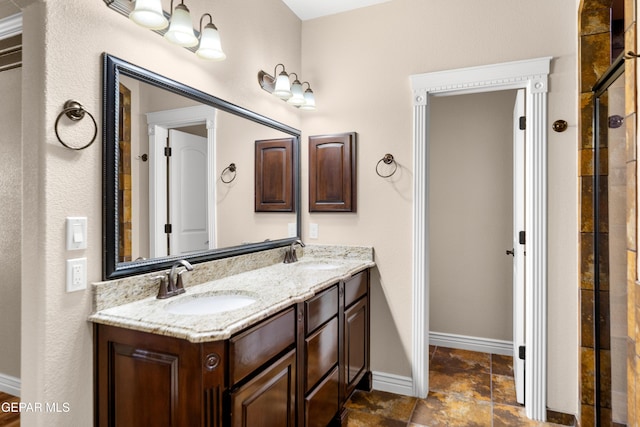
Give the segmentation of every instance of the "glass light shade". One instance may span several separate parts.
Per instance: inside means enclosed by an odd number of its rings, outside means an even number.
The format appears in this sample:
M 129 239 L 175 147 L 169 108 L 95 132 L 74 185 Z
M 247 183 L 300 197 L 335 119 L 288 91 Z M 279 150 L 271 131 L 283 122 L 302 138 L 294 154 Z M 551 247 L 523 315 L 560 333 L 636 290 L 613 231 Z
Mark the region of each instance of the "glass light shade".
M 196 51 L 196 55 L 204 59 L 219 61 L 224 60 L 226 56 L 222 49 L 219 33 L 214 24 L 208 23 L 202 31 L 200 38 L 200 42 L 198 50 Z
M 136 0 L 135 4 L 135 8 L 129 15 L 130 19 L 137 24 L 148 29 L 157 30 L 166 28 L 168 24 L 168 21 L 165 17 L 162 8 L 161 0 Z
M 313 91 L 311 89 L 307 89 L 304 94 L 304 98 L 305 102 L 304 104 L 300 106 L 300 109 L 305 110 L 315 110 L 316 108 L 315 99 Z
M 292 96 L 286 101 L 289 103 L 297 106 L 305 104 L 305 97 L 304 99 L 302 84 L 296 79 L 291 87 L 291 92 Z
M 169 28 L 164 37 L 171 42 L 184 47 L 191 47 L 198 44 L 198 40 L 194 33 L 193 26 L 188 8 L 182 4 L 178 4 L 172 14 Z
M 290 83 L 288 74 L 286 72 L 282 71 L 278 76 L 276 81 L 275 86 L 273 93 L 276 96 L 282 99 L 289 99 L 292 95 L 290 87 Z

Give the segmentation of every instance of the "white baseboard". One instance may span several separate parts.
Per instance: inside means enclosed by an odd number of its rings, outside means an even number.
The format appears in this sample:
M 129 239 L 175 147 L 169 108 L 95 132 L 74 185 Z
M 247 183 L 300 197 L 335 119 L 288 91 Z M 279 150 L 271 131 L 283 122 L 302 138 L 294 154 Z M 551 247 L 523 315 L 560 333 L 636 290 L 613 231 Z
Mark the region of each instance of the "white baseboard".
M 481 352 L 510 356 L 513 355 L 513 345 L 511 341 L 507 341 L 492 339 L 452 334 L 435 332 L 429 332 L 429 344 L 432 345 Z
M 373 379 L 373 389 L 408 396 L 413 396 L 413 382 L 411 377 L 407 377 L 386 373 L 372 371 Z
M 0 373 L 0 391 L 15 396 L 20 397 L 21 382 L 19 378 L 14 377 L 10 376 Z

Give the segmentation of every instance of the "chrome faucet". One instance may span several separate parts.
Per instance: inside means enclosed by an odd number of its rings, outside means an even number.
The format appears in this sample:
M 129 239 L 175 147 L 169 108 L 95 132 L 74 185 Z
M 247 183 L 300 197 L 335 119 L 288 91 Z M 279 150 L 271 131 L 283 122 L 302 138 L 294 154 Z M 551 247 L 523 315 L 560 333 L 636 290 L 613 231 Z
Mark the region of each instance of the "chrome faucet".
M 285 253 L 284 263 L 293 263 L 298 261 L 295 249 L 295 245 L 297 244 L 301 246 L 301 247 L 305 247 L 305 244 L 299 239 L 292 242 L 292 243 Z
M 187 260 L 179 260 L 174 263 L 169 273 L 159 276 L 157 276 L 153 279 L 159 279 L 160 281 L 159 289 L 157 297 L 159 299 L 165 299 L 185 292 L 182 275 L 185 271 L 192 271 L 193 267 Z M 185 270 L 178 272 L 176 270 L 181 267 L 185 267 Z

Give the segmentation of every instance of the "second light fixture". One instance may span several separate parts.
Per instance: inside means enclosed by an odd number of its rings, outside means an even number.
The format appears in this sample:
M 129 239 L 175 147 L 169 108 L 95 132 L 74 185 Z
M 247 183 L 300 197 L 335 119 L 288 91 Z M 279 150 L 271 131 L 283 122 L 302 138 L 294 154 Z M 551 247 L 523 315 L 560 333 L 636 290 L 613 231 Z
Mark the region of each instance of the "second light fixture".
M 283 64 L 277 64 L 274 69 L 274 74 L 273 76 L 261 70 L 258 74 L 259 85 L 266 91 L 283 100 L 290 104 L 295 106 L 303 110 L 315 110 L 315 97 L 313 91 L 311 90 L 310 83 L 305 81 L 301 83 L 296 73 L 287 73 Z M 282 67 L 282 72 L 277 73 L 278 67 Z M 293 83 L 290 80 L 290 76 L 295 76 Z M 305 91 L 303 85 L 308 85 Z

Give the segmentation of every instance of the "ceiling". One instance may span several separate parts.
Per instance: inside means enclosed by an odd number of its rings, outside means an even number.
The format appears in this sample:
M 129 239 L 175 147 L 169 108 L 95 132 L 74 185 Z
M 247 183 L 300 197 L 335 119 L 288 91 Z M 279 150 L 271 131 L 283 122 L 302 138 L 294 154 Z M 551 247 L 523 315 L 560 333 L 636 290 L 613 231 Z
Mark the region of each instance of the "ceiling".
M 392 0 L 283 0 L 284 3 L 303 21 L 356 9 L 390 1 Z

